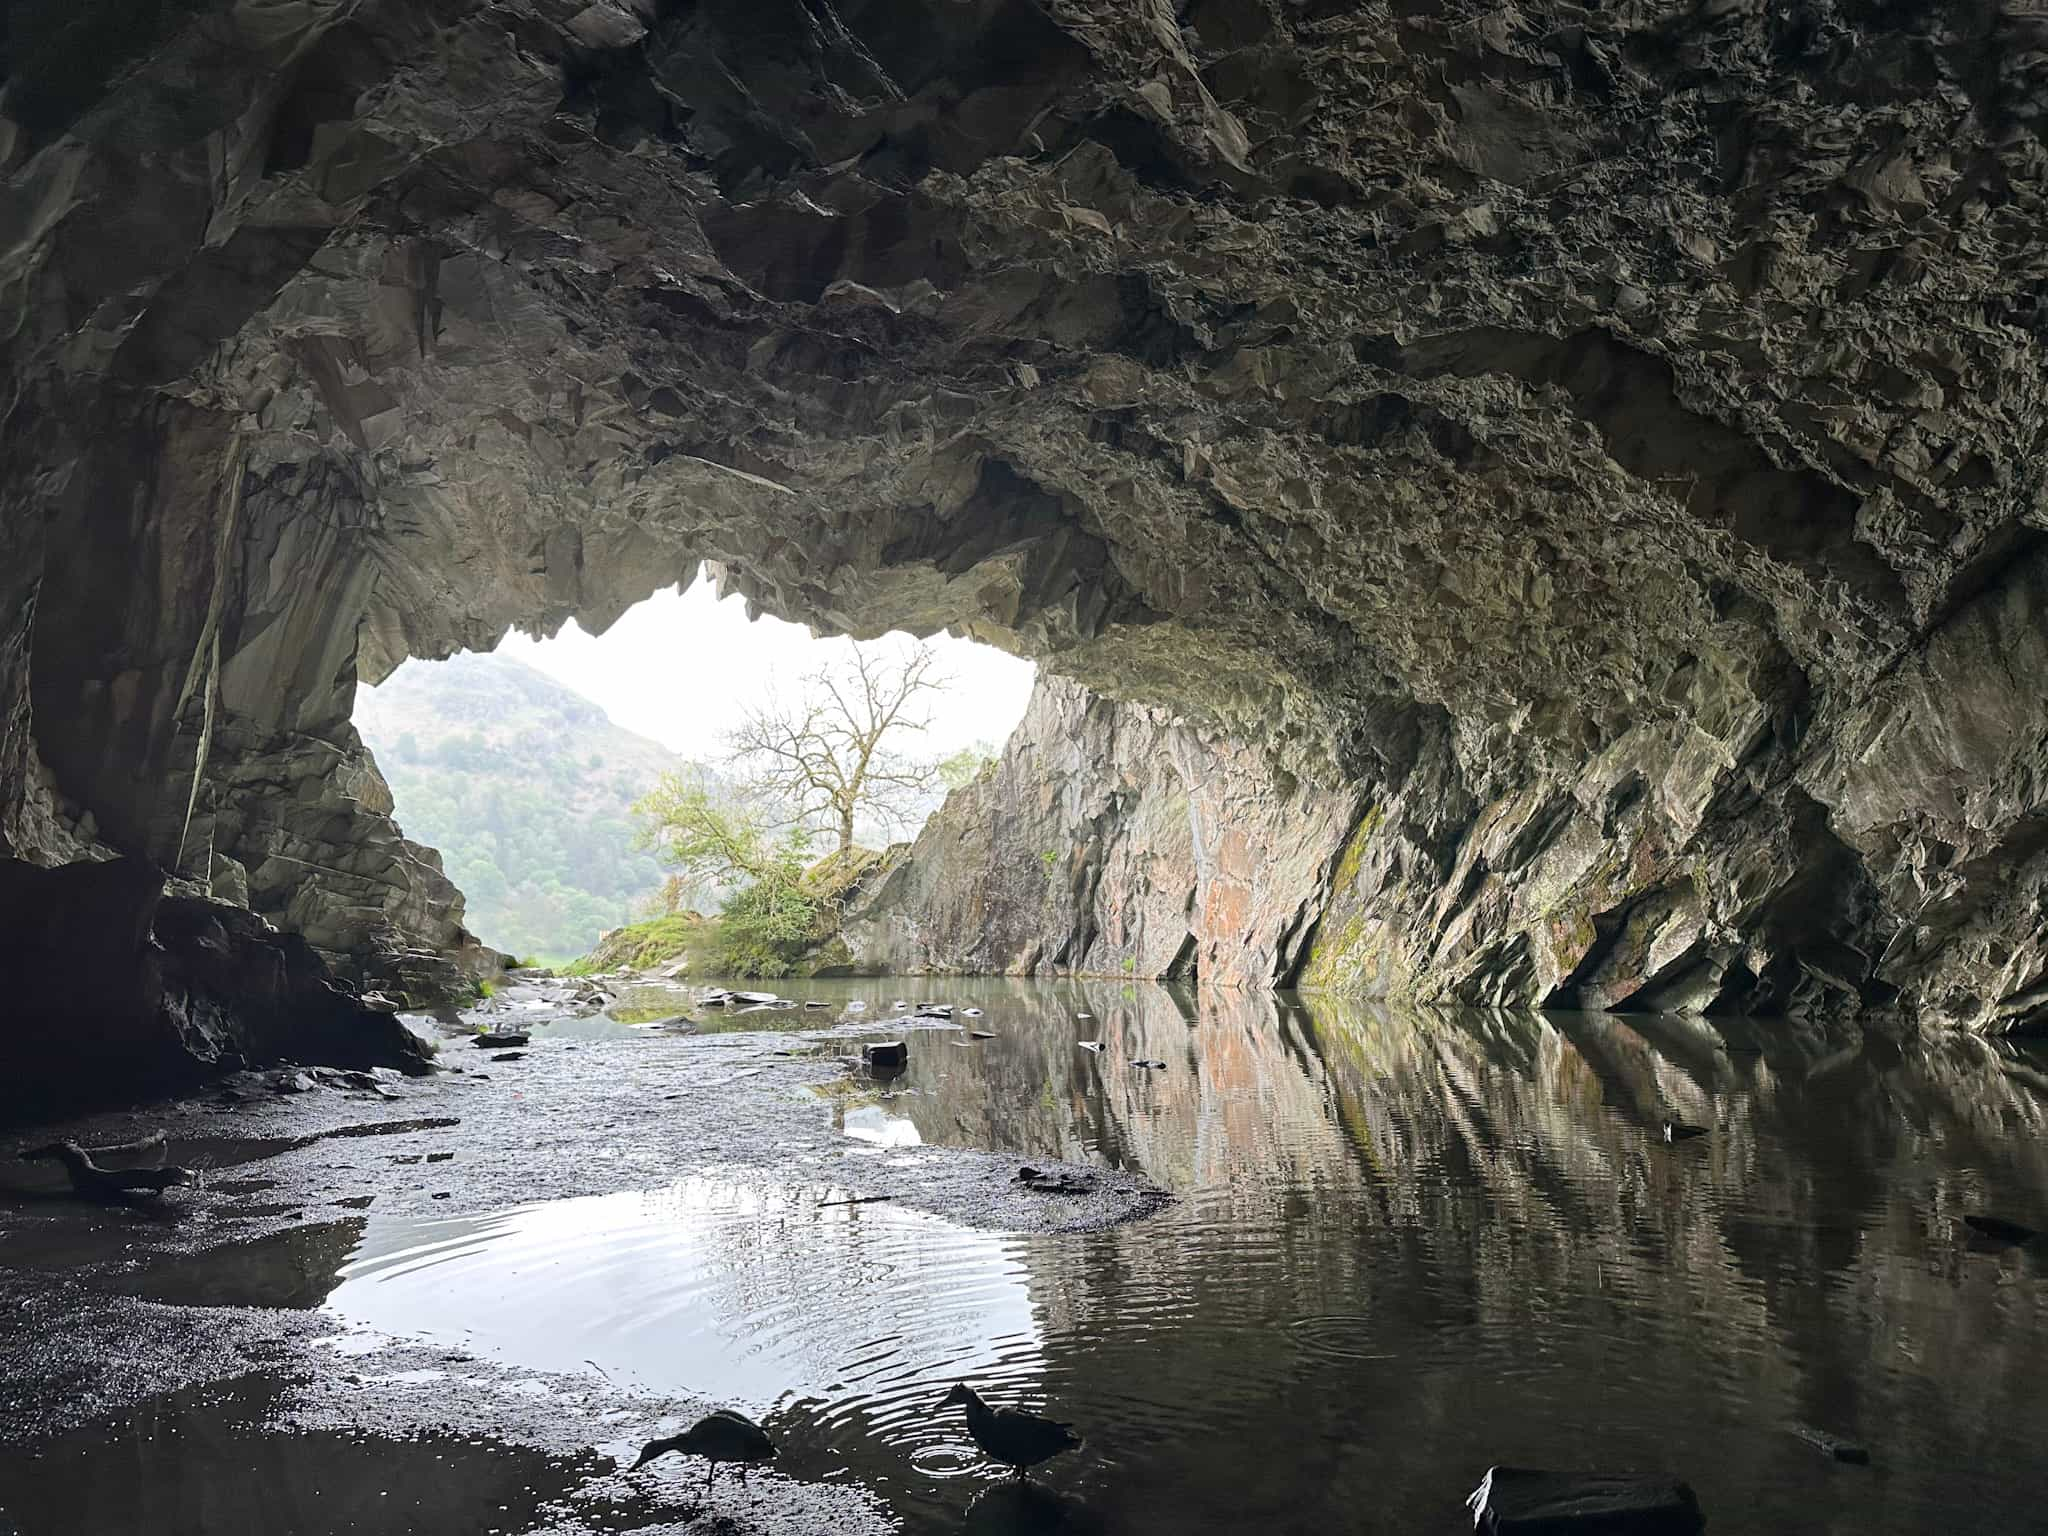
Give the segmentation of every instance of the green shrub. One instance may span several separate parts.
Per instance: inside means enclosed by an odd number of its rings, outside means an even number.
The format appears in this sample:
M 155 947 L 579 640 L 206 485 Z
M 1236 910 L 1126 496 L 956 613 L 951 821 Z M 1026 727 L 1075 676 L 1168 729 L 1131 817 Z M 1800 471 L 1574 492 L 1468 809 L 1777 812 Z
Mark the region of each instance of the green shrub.
M 819 905 L 799 879 L 766 878 L 733 894 L 723 904 L 719 921 L 723 969 L 730 975 L 744 977 L 786 977 L 811 942 Z

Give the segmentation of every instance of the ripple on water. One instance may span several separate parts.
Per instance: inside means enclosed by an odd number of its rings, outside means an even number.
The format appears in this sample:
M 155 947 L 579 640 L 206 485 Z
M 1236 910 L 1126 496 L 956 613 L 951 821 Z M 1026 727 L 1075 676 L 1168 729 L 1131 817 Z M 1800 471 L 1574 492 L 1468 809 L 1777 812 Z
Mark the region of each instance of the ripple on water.
M 1373 1347 L 1372 1319 L 1361 1314 L 1331 1314 L 1298 1318 L 1287 1325 L 1287 1332 L 1304 1353 L 1321 1358 L 1345 1361 L 1382 1361 L 1396 1358 L 1391 1354 Z
M 929 1432 L 933 1411 L 950 1382 L 964 1378 L 1023 1386 L 1043 1364 L 1020 1242 L 882 1205 L 821 1205 L 836 1193 L 824 1188 L 773 1189 L 695 1178 L 659 1190 L 551 1203 L 481 1217 L 372 1221 L 326 1304 L 352 1325 L 460 1345 L 521 1366 L 575 1373 L 594 1367 L 613 1379 L 660 1392 L 727 1402 L 761 1414 L 798 1399 L 812 1400 L 823 1433 L 858 1418 L 866 1432 L 927 1455 L 954 1440 Z
M 658 1191 L 442 1221 L 371 1220 L 328 1304 L 367 1338 L 425 1335 L 532 1370 L 589 1371 L 697 1402 L 712 1396 L 764 1416 L 795 1478 L 855 1477 L 912 1534 L 1088 1528 L 1198 1536 L 1255 1530 L 1434 1529 L 1492 1460 L 1667 1468 L 1695 1482 L 1716 1528 L 1918 1533 L 1967 1507 L 1997 1529 L 2033 1529 L 2042 1464 L 2030 1411 L 2048 1364 L 2048 1264 L 2037 1253 L 1971 1254 L 1949 1237 L 1958 1211 L 1997 1196 L 2018 1220 L 2048 1209 L 2039 1095 L 1980 1049 L 1906 1053 L 1803 1072 L 1800 1038 L 1776 1035 L 1769 1060 L 1740 1078 L 1622 1023 L 1284 1012 L 1249 994 L 1182 1005 L 1158 991 L 989 988 L 974 992 L 998 1038 L 958 1051 L 920 1039 L 898 1092 L 831 1094 L 854 1146 L 885 1159 L 962 1145 L 1139 1170 L 1184 1197 L 1152 1220 L 1107 1232 L 1013 1238 L 965 1230 L 888 1204 L 819 1208 L 832 1192 L 696 1180 Z M 1079 1503 L 977 1486 L 992 1473 L 940 1399 L 961 1378 L 997 1401 L 1073 1420 L 1089 1442 L 1044 1479 Z M 1883 1445 L 1875 1471 L 1839 1468 L 1783 1432 L 1790 1419 Z M 1713 1101 L 1714 1141 L 1677 1155 L 1655 1133 L 1657 1106 Z M 294 1252 L 249 1249 L 238 1263 L 297 1262 Z M 1081 1010 L 1106 1051 L 1075 1050 Z M 1170 1060 L 1167 1074 L 1131 1076 L 1132 1059 Z M 650 1428 L 637 1404 L 617 1447 Z

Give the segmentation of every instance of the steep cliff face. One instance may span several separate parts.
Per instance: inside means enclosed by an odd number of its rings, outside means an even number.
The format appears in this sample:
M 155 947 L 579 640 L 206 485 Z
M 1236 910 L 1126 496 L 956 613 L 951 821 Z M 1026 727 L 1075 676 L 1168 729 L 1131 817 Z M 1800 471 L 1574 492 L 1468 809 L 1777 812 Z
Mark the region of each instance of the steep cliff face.
M 1477 1000 L 1891 1006 L 1993 1029 L 2046 1017 L 2042 468 L 2048 22 L 2001 0 L 1626 5 L 1107 0 L 434 0 L 30 2 L 9 10 L 0 147 L 0 836 L 24 846 L 40 770 L 72 826 L 251 904 L 366 978 L 429 972 L 461 938 L 459 898 L 399 829 L 345 718 L 354 678 L 575 616 L 593 630 L 705 559 L 762 608 L 852 634 L 950 625 L 1045 661 L 1183 744 L 1159 805 L 1212 780 L 1355 803 L 1305 975 Z M 1267 976 L 1301 958 L 1285 923 L 1329 855 L 1308 836 L 1266 888 L 1239 875 L 1228 788 L 1207 833 L 1085 860 L 1099 889 L 1157 860 L 1196 868 L 1084 926 L 1036 895 L 992 902 L 993 954 L 1048 963 L 1069 932 L 1114 960 L 1170 967 L 1189 931 L 1214 972 Z M 1092 799 L 1077 786 L 1044 816 L 1067 825 Z
M 952 795 L 928 823 L 905 860 L 865 893 L 844 920 L 845 937 L 860 962 L 887 970 L 1195 977 L 1240 985 L 1285 983 L 1299 969 L 1335 856 L 1356 814 L 1355 796 L 1301 785 L 1256 751 L 1213 740 L 1144 707 L 1114 705 L 1069 682 L 1045 678 L 997 765 Z

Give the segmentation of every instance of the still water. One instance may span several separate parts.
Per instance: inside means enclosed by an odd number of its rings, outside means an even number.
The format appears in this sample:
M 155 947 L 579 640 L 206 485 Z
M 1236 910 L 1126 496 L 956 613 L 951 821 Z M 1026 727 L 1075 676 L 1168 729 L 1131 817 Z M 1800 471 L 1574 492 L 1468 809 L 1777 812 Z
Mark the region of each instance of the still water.
M 576 1371 L 733 1402 L 765 1419 L 796 1476 L 851 1476 L 879 1492 L 909 1531 L 955 1531 L 990 1471 L 937 1400 L 953 1379 L 1075 1422 L 1089 1445 L 1044 1473 L 1060 1499 L 1026 1512 L 1078 1528 L 1147 1533 L 1455 1530 L 1460 1498 L 1489 1463 L 1670 1471 L 1694 1483 L 1714 1531 L 1880 1532 L 2043 1529 L 2041 1412 L 2048 1398 L 2048 1254 L 1972 1246 L 1958 1218 L 1982 1209 L 2048 1227 L 2048 1062 L 1965 1038 L 1901 1048 L 1792 1027 L 1586 1017 L 1419 1016 L 1333 1001 L 1107 986 L 964 982 L 933 994 L 983 1008 L 987 1042 L 921 1034 L 898 1082 L 827 1098 L 860 1155 L 914 1157 L 930 1146 L 966 1146 L 1140 1171 L 1179 1196 L 1160 1216 L 1105 1232 L 1059 1236 L 994 1235 L 885 1205 L 828 1205 L 830 1190 L 688 1179 L 665 1188 L 443 1221 L 371 1219 L 324 1303 L 347 1326 L 443 1340 L 531 1368 Z M 1837 1466 L 1792 1435 L 1800 1424 L 1867 1443 L 1874 1466 Z M 883 1020 L 896 993 L 872 984 L 806 987 L 798 996 L 863 997 Z M 1667 1145 L 1665 1119 L 1713 1127 L 1708 1137 Z
M 559 1373 L 753 1412 L 783 1446 L 778 1468 L 811 1486 L 869 1489 L 903 1532 L 1400 1533 L 1466 1530 L 1459 1501 L 1489 1463 L 1674 1473 L 1695 1485 L 1714 1532 L 2041 1531 L 2048 1388 L 2048 1240 L 2002 1249 L 1970 1240 L 1959 1217 L 1982 1210 L 2048 1229 L 2048 1058 L 1949 1036 L 1905 1048 L 1780 1022 L 1413 1014 L 1339 1001 L 1097 984 L 964 982 L 806 984 L 829 1009 L 675 1020 L 676 996 L 634 1000 L 666 1022 L 536 1016 L 534 1032 L 648 1040 L 689 1028 L 797 1031 L 776 1047 L 857 1056 L 861 1037 L 888 1030 L 895 998 L 929 995 L 984 1010 L 963 1029 L 916 1032 L 906 1073 L 879 1085 L 856 1072 L 814 1093 L 848 1157 L 912 1161 L 958 1146 L 1138 1172 L 1177 1197 L 1150 1219 L 1103 1231 L 1039 1236 L 980 1230 L 886 1203 L 846 1203 L 823 1163 L 776 1181 L 706 1169 L 657 1187 L 440 1220 L 365 1213 L 151 1268 L 135 1290 L 169 1301 L 314 1310 L 373 1378 L 380 1340 L 411 1339 L 539 1374 Z M 119 1435 L 134 1476 L 104 1478 L 105 1432 L 89 1426 L 17 1466 L 0 1456 L 0 1509 L 39 1511 L 21 1530 L 560 1530 L 548 1501 L 583 1498 L 647 1424 L 621 1409 L 608 1442 L 572 1464 L 475 1438 L 265 1430 L 282 1379 L 153 1399 Z M 939 1397 L 963 1378 L 991 1397 L 1070 1419 L 1088 1440 L 1024 1493 L 1002 1488 Z M 1868 1445 L 1870 1467 L 1832 1463 L 1791 1432 L 1807 1425 Z M 649 1529 L 642 1506 L 583 1511 L 574 1529 Z M 1711 1128 L 1705 1137 L 1667 1144 L 1667 1119 Z

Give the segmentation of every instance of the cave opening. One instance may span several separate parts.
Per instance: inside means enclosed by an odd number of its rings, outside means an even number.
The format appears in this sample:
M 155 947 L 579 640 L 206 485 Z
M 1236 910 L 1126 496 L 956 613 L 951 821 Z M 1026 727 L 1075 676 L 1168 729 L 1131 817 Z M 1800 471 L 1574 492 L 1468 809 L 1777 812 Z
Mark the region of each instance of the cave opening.
M 2048 1161 L 2048 702 L 2048 397 L 2041 388 L 2048 36 L 2030 4 L 1494 6 L 1457 0 L 291 0 L 31 0 L 0 19 L 0 978 L 0 1228 L 0 1530 L 664 1529 L 689 1520 L 751 1533 L 1434 1528 L 1470 1489 L 1482 1525 L 1621 1494 L 1657 1526 L 1922 1532 L 1971 1507 L 1990 1526 L 2037 1525 Z M 1017 728 L 914 835 L 833 801 L 786 819 L 703 772 L 657 776 L 668 852 L 723 865 L 633 865 L 622 744 L 580 703 L 489 703 L 446 738 L 364 717 L 520 652 L 536 676 L 700 571 L 750 613 L 848 640 L 950 636 L 1038 669 Z M 594 651 L 576 691 L 645 736 L 599 685 L 672 701 L 743 675 L 769 629 L 677 649 L 652 681 Z M 1075 1421 L 1026 1481 L 967 1385 L 995 1406 Z M 699 951 L 604 953 L 597 937 L 696 915 Z M 671 1451 L 778 1445 L 749 1487 Z
M 703 784 L 728 817 L 751 821 L 768 842 L 800 832 L 802 861 L 899 859 L 947 795 L 989 772 L 1031 698 L 1033 664 L 943 632 L 922 640 L 894 632 L 863 642 L 827 637 L 756 612 L 703 576 L 645 599 L 597 635 L 570 621 L 551 637 L 510 632 L 493 651 L 407 661 L 375 687 L 358 684 L 352 720 L 390 789 L 394 819 L 409 838 L 435 850 L 463 900 L 462 924 L 487 947 L 528 965 L 559 966 L 587 958 L 611 929 L 643 966 L 678 958 L 656 939 L 655 920 L 710 914 L 749 877 L 745 870 L 668 858 L 658 796 Z M 841 904 L 858 892 L 841 880 L 833 888 Z

